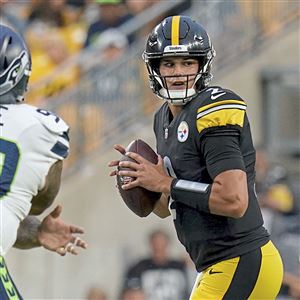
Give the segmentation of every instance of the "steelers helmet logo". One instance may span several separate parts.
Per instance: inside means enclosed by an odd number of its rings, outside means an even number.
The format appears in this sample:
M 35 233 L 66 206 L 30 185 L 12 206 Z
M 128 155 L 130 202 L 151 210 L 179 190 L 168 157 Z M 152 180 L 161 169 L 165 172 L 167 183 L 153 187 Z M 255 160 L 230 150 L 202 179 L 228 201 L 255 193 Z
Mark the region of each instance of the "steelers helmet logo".
M 177 137 L 179 142 L 185 142 L 187 140 L 189 132 L 189 128 L 187 122 L 183 121 L 182 121 L 178 127 L 177 132 Z

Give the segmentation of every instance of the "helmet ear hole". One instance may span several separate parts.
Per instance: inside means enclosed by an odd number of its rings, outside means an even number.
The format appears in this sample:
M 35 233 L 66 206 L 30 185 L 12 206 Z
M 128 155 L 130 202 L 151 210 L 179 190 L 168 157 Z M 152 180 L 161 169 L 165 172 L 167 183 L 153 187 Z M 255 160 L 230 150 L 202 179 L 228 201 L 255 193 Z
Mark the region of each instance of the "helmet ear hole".
M 200 72 L 203 68 L 207 62 L 207 59 L 203 56 L 199 56 L 197 57 L 193 57 L 198 60 L 199 66 L 198 72 Z
M 153 70 L 158 74 L 160 74 L 159 69 L 160 63 L 160 59 L 156 58 L 157 59 L 151 59 L 149 62 L 150 65 Z

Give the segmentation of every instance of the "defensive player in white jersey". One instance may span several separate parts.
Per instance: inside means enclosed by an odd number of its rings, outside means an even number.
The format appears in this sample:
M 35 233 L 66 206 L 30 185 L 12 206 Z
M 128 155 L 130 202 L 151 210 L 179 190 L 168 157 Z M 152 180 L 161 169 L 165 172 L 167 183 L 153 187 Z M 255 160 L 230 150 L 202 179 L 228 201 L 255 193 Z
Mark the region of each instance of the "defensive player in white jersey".
M 59 218 L 62 208 L 58 205 L 41 223 L 35 215 L 39 215 L 52 204 L 59 190 L 63 161 L 69 153 L 68 126 L 62 119 L 47 111 L 33 106 L 22 103 L 24 99 L 23 95 L 26 90 L 31 70 L 31 62 L 30 53 L 22 37 L 9 27 L 0 24 L 0 300 L 16 299 L 22 299 L 9 274 L 4 259 L 5 255 L 13 245 L 18 248 L 25 249 L 40 246 L 64 256 L 67 252 L 77 254 L 77 247 L 86 248 L 86 243 L 76 235 L 84 232 L 82 228 L 65 223 Z

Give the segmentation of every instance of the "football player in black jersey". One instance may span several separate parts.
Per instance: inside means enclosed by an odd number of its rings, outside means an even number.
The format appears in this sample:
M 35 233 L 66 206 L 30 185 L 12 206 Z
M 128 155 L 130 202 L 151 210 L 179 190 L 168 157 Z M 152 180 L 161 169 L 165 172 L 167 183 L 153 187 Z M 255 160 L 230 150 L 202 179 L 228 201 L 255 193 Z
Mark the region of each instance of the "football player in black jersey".
M 263 221 L 255 192 L 254 182 L 255 176 L 255 154 L 244 100 L 230 90 L 215 86 L 209 87 L 211 63 L 215 55 L 209 36 L 202 26 L 187 16 L 175 16 L 167 18 L 155 27 L 149 36 L 144 54 L 144 60 L 148 69 L 151 88 L 165 102 L 154 116 L 154 127 L 159 157 L 158 165 L 152 164 L 137 154 L 127 153 L 135 162 L 111 162 L 110 166 L 130 167 L 132 171 L 119 171 L 120 175 L 135 177 L 135 181 L 123 185 L 124 190 L 139 186 L 164 194 L 154 209 L 154 213 L 162 217 L 172 214 L 178 237 L 191 257 L 199 273 L 190 300 L 215 299 L 241 300 L 246 299 L 275 299 L 282 282 L 283 268 L 280 256 L 263 225 Z M 126 150 L 120 145 L 116 145 L 115 149 L 122 153 Z M 116 175 L 115 170 L 110 175 Z

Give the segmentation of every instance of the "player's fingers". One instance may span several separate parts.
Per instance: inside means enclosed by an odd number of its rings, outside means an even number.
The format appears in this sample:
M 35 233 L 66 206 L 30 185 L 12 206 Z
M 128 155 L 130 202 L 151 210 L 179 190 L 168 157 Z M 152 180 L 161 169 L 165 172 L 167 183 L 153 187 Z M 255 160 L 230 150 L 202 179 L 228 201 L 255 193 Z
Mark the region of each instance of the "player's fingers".
M 70 232 L 73 234 L 78 234 L 76 233 L 82 234 L 84 233 L 84 229 L 81 227 L 73 225 L 70 225 Z
M 72 242 L 70 242 L 64 247 L 66 251 L 66 252 L 70 253 L 74 255 L 77 255 L 78 253 L 75 246 Z
M 138 163 L 130 161 L 122 161 L 119 163 L 119 167 L 131 168 L 132 169 L 137 170 L 141 167 L 140 166 Z
M 78 253 L 78 251 L 74 245 L 73 245 L 69 247 L 68 251 L 70 254 L 77 255 Z
M 133 177 L 137 177 L 137 172 L 135 171 L 127 170 L 123 170 L 125 171 L 120 171 L 119 170 L 118 175 L 123 176 Z
M 113 161 L 109 162 L 108 166 L 111 167 L 118 166 L 120 161 L 118 160 Z
M 80 237 L 76 236 L 73 236 L 71 240 L 71 244 L 72 243 L 76 246 L 78 245 L 76 244 L 80 241 Z
M 149 161 L 147 160 L 140 155 L 136 153 L 132 152 L 126 152 L 125 155 L 131 158 L 137 162 L 138 163 L 144 163 Z
M 62 211 L 62 207 L 61 205 L 57 205 L 53 211 L 51 212 L 51 216 L 54 218 L 58 218 L 60 215 Z
M 60 247 L 56 250 L 56 254 L 57 253 L 62 256 L 65 256 L 67 252 L 65 247 Z
M 73 237 L 76 238 L 72 241 L 74 245 L 75 246 L 80 247 L 86 249 L 87 247 L 87 243 L 79 237 L 77 236 L 78 237 Z
M 74 255 L 78 255 L 78 250 L 75 248 L 73 248 L 73 249 L 69 251 L 69 253 Z
M 80 243 L 78 243 L 77 247 L 84 248 L 82 249 L 87 249 L 88 245 L 85 241 L 80 241 Z
M 111 172 L 110 171 L 109 176 L 116 176 L 117 174 L 117 170 L 115 170 Z
M 134 180 L 134 181 L 129 182 L 131 183 L 127 183 L 123 185 L 122 184 L 122 189 L 124 190 L 128 190 L 134 188 L 134 187 L 138 187 L 139 185 L 139 184 L 138 180 Z
M 160 165 L 164 165 L 163 159 L 162 159 L 161 155 L 158 155 L 158 163 L 156 164 Z
M 114 145 L 113 148 L 119 152 L 123 155 L 124 155 L 126 151 L 124 147 L 122 145 L 118 144 Z

